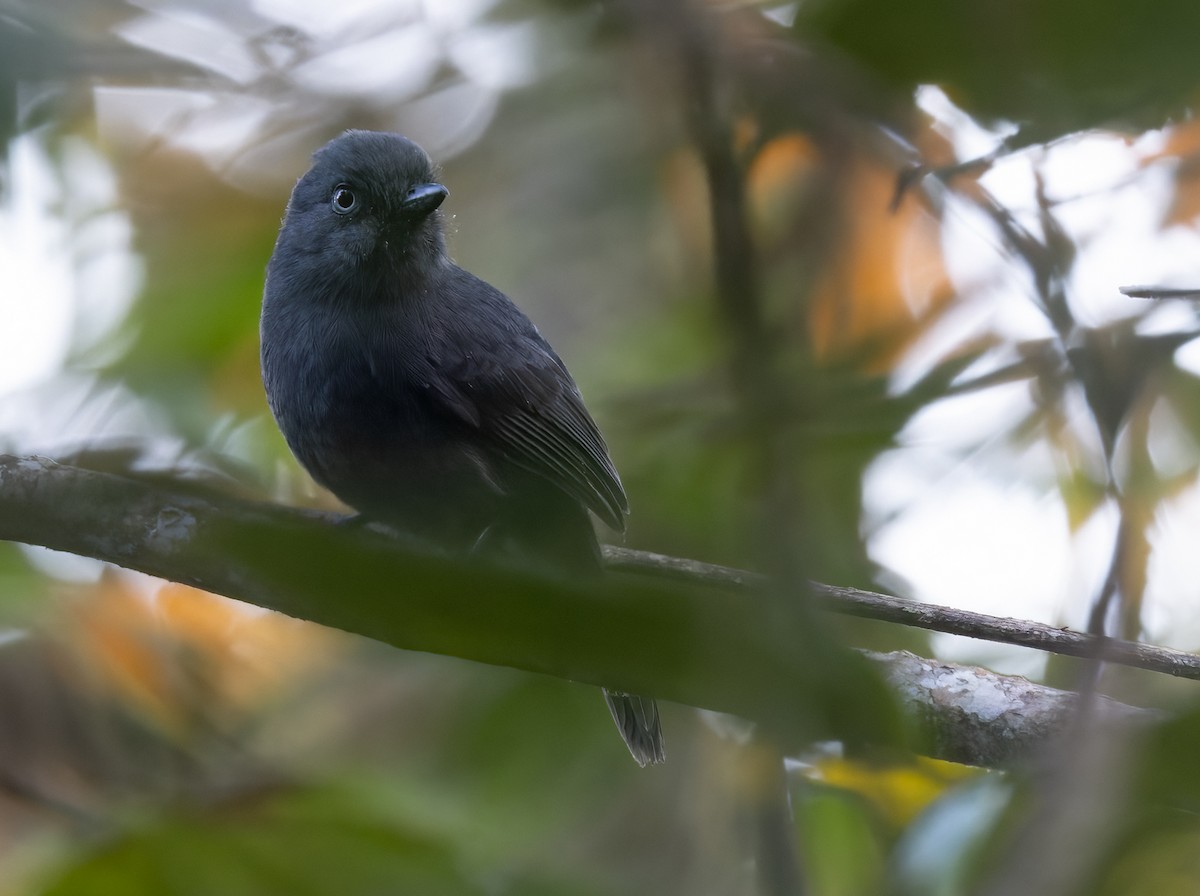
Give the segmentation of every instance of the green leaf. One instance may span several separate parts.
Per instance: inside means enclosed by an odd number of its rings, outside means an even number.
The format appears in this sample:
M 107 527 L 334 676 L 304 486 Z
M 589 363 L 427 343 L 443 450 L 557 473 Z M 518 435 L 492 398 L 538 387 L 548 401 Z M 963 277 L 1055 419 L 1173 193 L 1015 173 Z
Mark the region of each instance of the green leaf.
M 1143 128 L 1161 126 L 1168 117 L 1183 115 L 1193 100 L 1200 81 L 1200 56 L 1195 51 L 1195 35 L 1200 32 L 1200 4 L 1185 0 L 1145 3 L 1132 0 L 925 0 L 915 3 L 895 3 L 888 0 L 831 0 L 802 4 L 794 27 L 800 39 L 823 38 L 894 89 L 907 92 L 922 84 L 940 84 L 964 110 L 984 121 L 1013 121 L 1023 127 L 1021 142 L 1038 142 L 1090 127 Z
M 368 893 L 477 894 L 484 889 L 464 875 L 451 846 L 376 814 L 368 805 L 349 799 L 336 791 L 309 791 L 256 800 L 247 805 L 206 812 L 170 814 L 125 835 L 65 870 L 44 891 L 47 896 L 139 896 L 196 896 L 285 893 L 294 894 Z

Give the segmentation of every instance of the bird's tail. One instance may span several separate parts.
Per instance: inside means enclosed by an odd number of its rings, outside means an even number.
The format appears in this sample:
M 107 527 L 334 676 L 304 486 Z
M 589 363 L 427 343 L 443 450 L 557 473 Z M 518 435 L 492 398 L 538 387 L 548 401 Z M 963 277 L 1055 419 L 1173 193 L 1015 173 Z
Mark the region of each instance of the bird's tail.
M 620 733 L 632 755 L 640 766 L 665 762 L 665 751 L 657 704 L 654 699 L 604 690 L 604 697 Z

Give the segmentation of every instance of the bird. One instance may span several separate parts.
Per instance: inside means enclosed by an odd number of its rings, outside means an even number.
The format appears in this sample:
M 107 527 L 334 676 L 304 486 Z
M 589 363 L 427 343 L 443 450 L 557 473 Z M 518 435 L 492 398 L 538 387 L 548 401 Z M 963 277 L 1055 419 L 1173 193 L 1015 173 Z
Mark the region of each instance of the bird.
M 349 129 L 319 149 L 293 189 L 266 272 L 260 323 L 261 368 L 268 404 L 290 450 L 314 480 L 368 520 L 378 521 L 462 555 L 496 554 L 542 564 L 558 572 L 600 572 L 601 555 L 590 513 L 616 532 L 625 532 L 628 500 L 606 444 L 565 364 L 530 320 L 504 293 L 455 264 L 447 253 L 441 207 L 449 194 L 426 151 L 410 139 L 394 133 Z M 604 690 L 607 705 L 633 758 L 643 767 L 666 759 L 658 709 L 654 699 Z

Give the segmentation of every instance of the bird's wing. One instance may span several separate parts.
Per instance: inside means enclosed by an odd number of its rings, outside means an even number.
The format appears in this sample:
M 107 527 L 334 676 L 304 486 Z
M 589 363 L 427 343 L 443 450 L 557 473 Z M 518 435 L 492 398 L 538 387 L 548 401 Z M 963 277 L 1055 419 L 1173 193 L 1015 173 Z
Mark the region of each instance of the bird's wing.
M 457 417 L 474 428 L 502 455 L 518 466 L 542 476 L 582 502 L 614 530 L 624 531 L 627 499 L 600 432 L 584 406 L 581 395 L 560 359 L 542 341 L 527 337 L 519 347 L 507 347 L 505 351 L 466 354 L 448 363 L 445 357 L 432 378 L 433 394 Z

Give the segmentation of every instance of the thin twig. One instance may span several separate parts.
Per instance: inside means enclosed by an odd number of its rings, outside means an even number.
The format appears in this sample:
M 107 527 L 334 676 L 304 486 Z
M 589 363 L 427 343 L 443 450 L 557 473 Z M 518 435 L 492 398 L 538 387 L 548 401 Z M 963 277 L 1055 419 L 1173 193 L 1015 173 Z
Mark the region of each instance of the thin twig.
M 1026 647 L 1058 654 L 1105 661 L 1193 680 L 1200 680 L 1200 656 L 1172 649 L 1126 640 L 1107 638 L 1026 620 L 1007 618 L 928 604 L 863 590 L 813 582 L 812 589 L 817 606 L 827 611 L 906 625 L 927 630 Z M 748 571 L 658 554 L 608 546 L 605 550 L 606 561 L 612 569 L 656 573 L 692 582 L 739 590 L 751 591 L 763 587 L 766 578 Z
M 1120 286 L 1119 291 L 1127 297 L 1158 300 L 1173 299 L 1180 299 L 1193 300 L 1200 299 L 1200 288 L 1179 288 L 1149 285 Z

